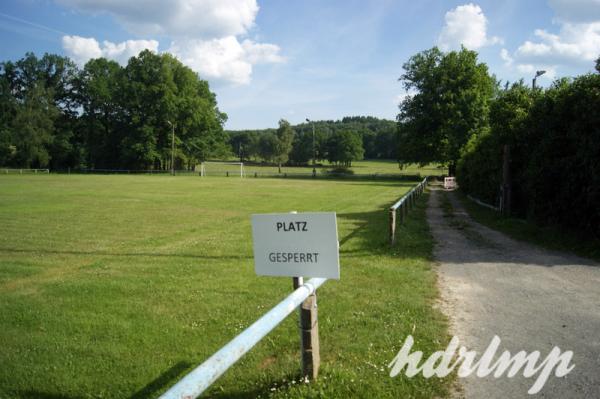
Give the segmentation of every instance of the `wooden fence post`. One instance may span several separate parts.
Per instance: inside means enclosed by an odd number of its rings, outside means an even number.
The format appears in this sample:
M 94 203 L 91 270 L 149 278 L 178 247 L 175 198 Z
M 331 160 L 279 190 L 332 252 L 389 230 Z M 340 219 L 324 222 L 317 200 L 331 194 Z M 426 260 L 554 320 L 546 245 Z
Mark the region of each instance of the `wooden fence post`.
M 312 380 L 317 378 L 320 365 L 320 359 L 318 327 L 317 300 L 316 291 L 310 295 L 302 303 L 300 307 L 300 319 L 299 326 L 301 342 L 302 376 Z M 303 277 L 293 277 L 293 284 L 295 290 L 303 284 Z
M 320 351 L 318 329 L 317 296 L 315 291 L 301 304 L 301 317 L 300 317 L 302 336 L 302 352 L 303 376 L 311 380 L 315 380 L 318 376 L 320 364 Z

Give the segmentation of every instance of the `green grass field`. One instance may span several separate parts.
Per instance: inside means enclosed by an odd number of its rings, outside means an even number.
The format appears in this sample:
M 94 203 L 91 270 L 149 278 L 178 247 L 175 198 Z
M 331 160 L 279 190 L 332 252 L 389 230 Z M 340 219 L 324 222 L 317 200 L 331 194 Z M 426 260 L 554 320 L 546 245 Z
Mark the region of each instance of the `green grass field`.
M 291 292 L 291 278 L 256 276 L 253 269 L 250 221 L 251 213 L 301 211 L 337 211 L 340 245 L 341 281 L 328 281 L 319 291 L 319 306 L 322 370 L 317 382 L 306 384 L 299 382 L 299 341 L 296 315 L 291 315 L 210 388 L 205 397 L 228 398 L 274 397 L 279 398 L 325 397 L 426 398 L 446 396 L 451 380 L 390 377 L 387 367 L 408 334 L 414 334 L 417 348 L 427 354 L 446 347 L 448 341 L 446 319 L 432 306 L 437 296 L 436 277 L 431 264 L 432 239 L 424 219 L 424 196 L 399 232 L 398 244 L 391 250 L 387 244 L 387 207 L 411 187 L 412 182 L 292 179 L 248 179 L 121 175 L 117 176 L 52 175 L 0 175 L 0 398 L 135 398 L 156 397 Z

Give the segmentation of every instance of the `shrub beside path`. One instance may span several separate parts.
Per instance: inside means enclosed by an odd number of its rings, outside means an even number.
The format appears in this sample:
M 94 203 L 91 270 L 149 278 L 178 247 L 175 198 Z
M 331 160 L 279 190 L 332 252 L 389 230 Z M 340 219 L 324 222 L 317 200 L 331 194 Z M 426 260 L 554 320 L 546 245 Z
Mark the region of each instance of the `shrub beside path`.
M 498 379 L 493 377 L 479 378 L 473 375 L 459 381 L 464 389 L 458 394 L 467 398 L 600 398 L 600 264 L 571 255 L 542 249 L 510 238 L 473 221 L 452 192 L 446 192 L 433 186 L 427 213 L 427 219 L 436 243 L 434 255 L 439 265 L 438 272 L 443 309 L 451 319 L 451 334 L 459 337 L 462 345 L 481 354 L 496 334 L 503 340 L 498 351 L 509 350 L 513 355 L 522 350 L 531 353 L 537 350 L 541 352 L 540 359 L 545 359 L 554 346 L 573 351 L 574 370 L 564 378 L 550 377 L 542 390 L 533 396 L 527 393 L 536 378 L 524 378 L 522 371 L 513 378 L 502 377 Z

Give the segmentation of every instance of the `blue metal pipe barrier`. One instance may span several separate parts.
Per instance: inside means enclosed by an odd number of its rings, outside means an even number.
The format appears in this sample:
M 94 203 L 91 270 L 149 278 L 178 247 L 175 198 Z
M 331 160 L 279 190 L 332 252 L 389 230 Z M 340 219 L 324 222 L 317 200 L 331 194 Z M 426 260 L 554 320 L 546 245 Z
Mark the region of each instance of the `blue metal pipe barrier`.
M 193 370 L 161 396 L 160 399 L 184 399 L 196 398 L 224 373 L 228 369 L 300 305 L 307 297 L 315 292 L 327 279 L 323 278 L 313 278 L 302 285 L 291 294 L 213 355 L 209 359 Z

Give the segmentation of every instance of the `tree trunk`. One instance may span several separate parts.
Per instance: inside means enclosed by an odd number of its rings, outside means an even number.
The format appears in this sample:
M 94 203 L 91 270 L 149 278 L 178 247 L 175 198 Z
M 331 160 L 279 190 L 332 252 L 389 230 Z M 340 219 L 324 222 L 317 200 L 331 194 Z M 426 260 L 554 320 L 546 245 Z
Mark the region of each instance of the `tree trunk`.
M 281 163 L 278 163 L 278 173 L 281 174 Z

